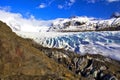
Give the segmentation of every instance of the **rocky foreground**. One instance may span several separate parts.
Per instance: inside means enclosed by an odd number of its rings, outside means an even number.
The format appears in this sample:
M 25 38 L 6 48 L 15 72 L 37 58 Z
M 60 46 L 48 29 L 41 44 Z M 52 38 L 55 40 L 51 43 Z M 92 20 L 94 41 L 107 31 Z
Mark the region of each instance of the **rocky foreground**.
M 120 78 L 120 62 L 118 61 L 113 60 L 107 57 L 104 57 L 100 55 L 90 55 L 88 54 L 83 56 L 72 52 L 63 50 L 64 49 L 52 49 L 43 47 L 37 44 L 33 41 L 28 39 L 23 39 L 19 37 L 14 33 L 12 31 L 7 25 L 1 22 L 0 23 L 0 80 L 119 80 Z
M 92 54 L 94 55 L 89 54 L 83 55 L 76 54 L 72 52 L 63 50 L 62 49 L 60 50 L 57 49 L 43 48 L 38 45 L 33 44 L 34 48 L 35 47 L 41 51 L 42 51 L 50 58 L 54 60 L 58 63 L 61 64 L 69 70 L 73 72 L 75 74 L 80 76 L 80 80 L 119 80 L 120 78 L 120 62 L 118 61 L 116 61 L 110 58 L 102 56 L 98 54 Z

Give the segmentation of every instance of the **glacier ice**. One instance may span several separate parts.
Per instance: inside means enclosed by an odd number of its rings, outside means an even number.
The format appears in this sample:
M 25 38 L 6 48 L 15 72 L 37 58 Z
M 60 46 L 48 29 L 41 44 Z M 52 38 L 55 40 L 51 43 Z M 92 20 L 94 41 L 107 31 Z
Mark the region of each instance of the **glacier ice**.
M 57 32 L 52 32 L 36 33 L 27 33 L 15 32 L 19 35 L 25 38 L 31 38 L 41 45 L 45 46 L 43 47 L 56 48 L 60 48 L 58 49 L 64 48 L 66 50 L 72 51 L 83 55 L 87 53 L 92 54 L 99 54 L 110 57 L 114 59 L 120 60 L 120 31 L 103 31 L 99 32 L 69 32 L 65 33 Z

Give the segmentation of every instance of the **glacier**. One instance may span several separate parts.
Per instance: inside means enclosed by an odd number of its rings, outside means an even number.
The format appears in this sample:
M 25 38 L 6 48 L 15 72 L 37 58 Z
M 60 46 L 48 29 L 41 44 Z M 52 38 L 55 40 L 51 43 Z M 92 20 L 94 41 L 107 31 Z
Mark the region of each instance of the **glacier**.
M 28 19 L 23 17 L 20 13 L 12 13 L 1 10 L 0 11 L 0 20 L 6 23 L 12 30 L 14 32 L 20 36 L 24 38 L 28 38 L 32 39 L 39 44 L 45 47 L 63 49 L 75 52 L 75 53 L 83 55 L 87 53 L 92 54 L 99 54 L 110 57 L 113 59 L 120 60 L 120 31 L 103 31 L 95 32 L 98 28 L 98 30 L 106 28 L 112 28 L 110 27 L 119 28 L 115 30 L 120 30 L 120 17 L 118 18 L 102 19 L 98 19 L 90 17 L 82 16 L 81 17 L 77 16 L 74 18 L 59 18 L 52 20 L 38 20 L 33 17 L 35 16 L 32 16 L 29 18 Z M 86 32 L 78 32 L 81 31 L 85 31 L 83 30 L 88 31 Z M 90 30 L 92 30 L 92 32 L 88 32 Z M 76 30 L 77 32 L 75 32 Z
M 19 36 L 21 36 L 25 38 L 30 38 L 32 39 L 39 44 L 45 47 L 52 48 L 54 48 L 63 49 L 75 52 L 75 53 L 83 55 L 88 53 L 89 54 L 100 54 L 107 57 L 111 57 L 113 59 L 120 60 L 120 31 L 106 31 L 94 32 L 96 31 L 90 32 L 64 32 L 66 33 L 60 32 L 41 32 L 39 33 L 35 32 L 37 33 L 25 32 L 18 32 L 20 31 L 16 32 Z

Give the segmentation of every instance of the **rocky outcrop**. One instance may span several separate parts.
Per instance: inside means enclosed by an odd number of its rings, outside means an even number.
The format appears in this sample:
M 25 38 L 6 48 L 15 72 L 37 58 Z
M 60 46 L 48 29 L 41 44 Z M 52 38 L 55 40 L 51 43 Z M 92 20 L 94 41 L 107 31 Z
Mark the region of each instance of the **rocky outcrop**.
M 118 61 L 116 61 L 110 58 L 104 57 L 98 54 L 94 55 L 86 54 L 88 55 L 82 55 L 76 54 L 72 52 L 63 50 L 64 49 L 59 49 L 59 50 L 57 49 L 43 48 L 40 46 L 34 44 L 32 45 L 41 51 L 43 51 L 48 57 L 53 59 L 54 60 L 58 63 L 64 65 L 67 69 L 71 71 L 75 74 L 83 77 L 79 78 L 82 80 L 116 80 L 120 79 L 120 74 L 117 73 L 120 71 L 119 66 L 120 68 L 120 62 Z
M 120 16 L 120 12 L 114 12 L 111 16 L 111 18 L 119 18 Z

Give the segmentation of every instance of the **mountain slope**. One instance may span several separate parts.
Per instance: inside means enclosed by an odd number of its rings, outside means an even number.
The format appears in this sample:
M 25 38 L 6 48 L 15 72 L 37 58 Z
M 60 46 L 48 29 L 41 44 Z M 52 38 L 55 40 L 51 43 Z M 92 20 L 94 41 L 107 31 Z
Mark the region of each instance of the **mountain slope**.
M 74 75 L 69 71 L 61 65 L 57 64 L 56 62 L 51 59 L 50 59 L 41 51 L 33 47 L 32 48 L 31 40 L 26 40 L 19 37 L 14 33 L 12 31 L 4 22 L 3 24 L 0 20 L 0 79 L 9 80 L 13 79 L 22 80 L 29 80 L 38 79 L 42 80 L 55 79 L 75 79 Z

